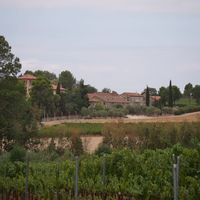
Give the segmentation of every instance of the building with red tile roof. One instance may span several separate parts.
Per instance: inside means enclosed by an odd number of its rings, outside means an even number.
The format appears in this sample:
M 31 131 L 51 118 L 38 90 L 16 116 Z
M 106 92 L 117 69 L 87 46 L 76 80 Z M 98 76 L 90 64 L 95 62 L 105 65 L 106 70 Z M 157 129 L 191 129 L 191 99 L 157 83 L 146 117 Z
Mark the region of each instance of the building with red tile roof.
M 106 105 L 104 106 L 109 107 L 113 105 L 127 105 L 128 103 L 128 101 L 121 96 L 116 93 L 109 93 L 98 92 L 94 93 L 88 93 L 88 96 L 87 94 L 89 101 L 90 105 L 94 105 L 99 104 Z
M 18 79 L 23 81 L 25 85 L 26 90 L 26 94 L 29 98 L 30 97 L 30 93 L 32 86 L 32 81 L 36 80 L 37 78 L 34 76 L 30 74 L 24 74 L 24 75 L 19 77 Z
M 145 105 L 145 100 L 144 96 L 138 93 L 126 92 L 125 92 L 121 94 L 122 97 L 130 103 L 128 104 L 135 105 Z
M 161 97 L 159 96 L 151 96 L 151 98 L 153 102 L 157 102 L 160 101 Z
M 37 79 L 37 77 L 33 75 L 29 74 L 25 74 L 21 76 L 18 78 L 18 79 L 23 81 L 25 85 L 26 91 L 26 93 L 27 97 L 30 97 L 30 93 L 32 86 L 32 82 Z M 53 92 L 53 94 L 56 94 L 57 85 L 56 83 L 52 83 L 51 85 Z M 62 92 L 60 93 L 65 92 L 65 90 L 61 85 L 60 88 L 60 92 Z

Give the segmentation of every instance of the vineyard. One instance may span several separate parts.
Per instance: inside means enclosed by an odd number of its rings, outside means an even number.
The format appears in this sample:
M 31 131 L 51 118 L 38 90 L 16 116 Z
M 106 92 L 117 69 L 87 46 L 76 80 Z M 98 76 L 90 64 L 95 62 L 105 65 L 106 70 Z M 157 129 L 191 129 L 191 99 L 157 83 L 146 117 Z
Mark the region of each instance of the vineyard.
M 200 195 L 200 147 L 197 143 L 196 148 L 191 149 L 176 145 L 170 148 L 163 150 L 145 150 L 141 152 L 127 149 L 119 150 L 115 150 L 111 153 L 103 156 L 91 155 L 85 155 L 79 158 L 78 179 L 78 199 L 89 200 L 103 199 L 116 200 L 120 199 L 141 200 L 155 200 L 173 199 L 172 162 L 172 154 L 180 155 L 180 177 L 179 200 L 198 200 Z M 32 200 L 39 199 L 74 199 L 75 187 L 75 159 L 70 159 L 60 162 L 53 161 L 45 162 L 35 162 L 29 157 L 30 162 L 11 162 L 5 159 L 1 158 L 0 169 L 0 199 L 24 199 L 26 190 L 27 197 Z

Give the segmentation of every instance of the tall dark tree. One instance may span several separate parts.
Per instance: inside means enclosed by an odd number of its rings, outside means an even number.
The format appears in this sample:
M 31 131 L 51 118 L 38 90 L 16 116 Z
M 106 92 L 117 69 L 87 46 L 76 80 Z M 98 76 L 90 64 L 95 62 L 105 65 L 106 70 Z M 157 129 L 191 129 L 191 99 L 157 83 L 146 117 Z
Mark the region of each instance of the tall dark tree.
M 158 94 L 156 88 L 154 88 L 148 87 L 149 92 L 150 96 L 157 96 Z M 145 93 L 146 93 L 146 89 L 142 92 Z
M 200 85 L 196 85 L 193 89 L 193 96 L 197 103 L 200 104 Z
M 182 95 L 180 90 L 177 86 L 173 85 L 172 88 L 173 98 L 173 102 L 175 106 L 175 102 L 179 99 L 180 99 Z
M 60 82 L 58 82 L 56 90 L 56 94 L 60 95 Z
M 168 105 L 169 107 L 173 107 L 173 96 L 172 83 L 170 79 L 169 90 L 169 96 Z
M 189 83 L 185 85 L 184 92 L 184 96 L 189 98 L 190 97 L 191 97 L 193 90 L 193 85 L 190 83 Z
M 33 104 L 33 105 L 37 105 L 44 113 L 44 115 L 48 114 L 51 115 L 54 111 L 53 112 L 54 107 L 53 100 L 53 94 L 50 82 L 48 79 L 41 77 L 37 78 L 33 83 L 33 86 L 31 92 L 31 100 Z
M 21 66 L 19 59 L 20 58 L 15 57 L 13 53 L 11 53 L 11 48 L 8 43 L 3 36 L 0 36 L 0 78 L 7 77 L 11 76 L 16 77 L 16 75 L 20 72 Z
M 7 144 L 12 144 L 13 142 L 17 142 L 21 144 L 25 144 L 24 143 L 36 129 L 37 125 L 34 108 L 30 105 L 28 101 L 26 101 L 25 89 L 23 84 L 16 78 L 17 73 L 20 73 L 21 65 L 18 58 L 14 56 L 11 52 L 11 48 L 8 43 L 3 36 L 0 36 L 0 96 L 0 149 L 2 146 L 2 141 L 8 140 L 10 142 Z M 9 148 L 9 146 L 5 146 L 5 148 Z
M 65 89 L 67 89 L 71 90 L 75 84 L 76 82 L 76 80 L 71 72 L 66 70 L 67 71 L 62 71 L 60 75 L 59 76 L 59 81 Z
M 169 95 L 168 92 L 168 88 L 162 87 L 160 88 L 158 93 L 161 98 L 161 103 L 163 106 L 167 106 L 166 105 L 168 101 L 169 96 L 168 98 Z
M 2 80 L 0 80 L 0 143 L 4 137 L 4 139 L 5 139 L 17 142 L 21 144 L 24 144 L 25 142 L 32 134 L 37 128 L 36 114 L 37 110 L 33 107 L 32 107 L 26 99 L 25 90 L 24 86 L 21 82 L 14 78 L 6 78 Z
M 150 95 L 148 86 L 147 85 L 146 91 L 145 95 L 146 93 L 146 106 L 150 106 Z

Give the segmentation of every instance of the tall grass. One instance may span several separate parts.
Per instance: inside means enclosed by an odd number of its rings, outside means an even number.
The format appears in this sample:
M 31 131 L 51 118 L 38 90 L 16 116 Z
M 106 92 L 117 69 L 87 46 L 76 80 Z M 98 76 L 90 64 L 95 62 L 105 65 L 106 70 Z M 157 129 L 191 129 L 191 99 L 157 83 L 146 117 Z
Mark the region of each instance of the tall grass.
M 44 127 L 39 130 L 37 136 L 38 137 L 42 138 L 43 137 L 69 137 L 73 134 L 75 133 L 81 135 L 97 135 L 101 134 L 103 124 L 97 123 L 63 123 L 65 124 L 56 125 L 49 127 Z
M 44 137 L 49 137 L 53 138 L 58 137 L 70 137 L 75 134 L 82 136 L 87 135 L 100 135 L 104 136 L 104 143 L 112 146 L 115 148 L 119 148 L 126 147 L 144 149 L 148 148 L 152 149 L 161 148 L 165 148 L 170 147 L 175 144 L 179 143 L 187 147 L 192 146 L 194 142 L 200 140 L 200 123 L 163 123 L 124 123 L 121 122 L 117 123 L 107 123 L 103 124 L 99 123 L 67 123 L 50 127 L 44 127 L 39 130 L 37 137 L 41 138 Z
M 155 149 L 160 148 L 162 149 L 173 146 L 175 144 L 179 143 L 183 145 L 189 147 L 194 145 L 195 141 L 200 141 L 200 123 L 141 123 L 135 124 L 129 123 L 125 124 L 121 123 L 116 124 L 106 124 L 103 129 L 102 133 L 104 137 L 104 143 L 108 144 L 115 148 L 119 148 L 128 147 L 138 149 Z

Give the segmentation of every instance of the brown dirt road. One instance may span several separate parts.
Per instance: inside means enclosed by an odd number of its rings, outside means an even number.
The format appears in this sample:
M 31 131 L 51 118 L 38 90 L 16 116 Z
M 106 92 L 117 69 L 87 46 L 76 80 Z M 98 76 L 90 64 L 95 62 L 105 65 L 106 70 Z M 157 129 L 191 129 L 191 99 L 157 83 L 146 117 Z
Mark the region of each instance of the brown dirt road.
M 171 122 L 200 122 L 200 112 L 193 112 L 195 113 L 190 113 L 181 115 L 173 116 L 175 115 L 165 116 L 158 116 L 154 117 L 142 116 L 129 116 L 126 118 L 107 118 L 89 119 L 73 119 L 57 120 L 53 121 L 43 122 L 41 123 L 45 126 L 51 126 L 60 124 L 65 123 L 115 123 L 119 122 L 128 123 L 141 123 L 139 122 L 148 123 L 154 123 L 158 122 L 162 123 Z

